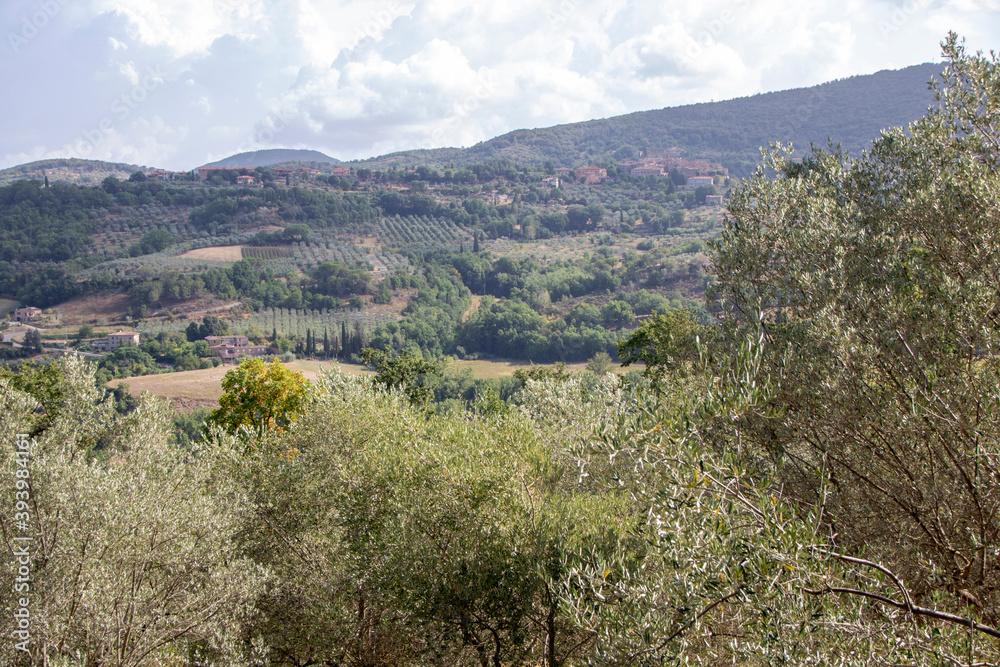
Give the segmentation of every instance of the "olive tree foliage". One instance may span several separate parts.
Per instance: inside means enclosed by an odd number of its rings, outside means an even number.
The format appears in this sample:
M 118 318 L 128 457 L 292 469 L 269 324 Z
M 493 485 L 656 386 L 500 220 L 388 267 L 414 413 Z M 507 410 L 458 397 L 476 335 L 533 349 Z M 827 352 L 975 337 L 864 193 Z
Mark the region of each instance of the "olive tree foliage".
M 395 355 L 388 346 L 381 350 L 369 347 L 363 348 L 360 355 L 363 362 L 375 371 L 375 383 L 388 390 L 402 388 L 413 405 L 425 405 L 433 396 L 433 385 L 440 377 L 443 363 L 434 361 L 428 361 L 408 350 Z
M 701 353 L 697 365 L 682 377 L 669 375 L 660 391 L 628 395 L 610 402 L 589 436 L 583 429 L 575 453 L 581 478 L 628 495 L 631 505 L 630 540 L 599 552 L 564 552 L 563 613 L 594 633 L 590 664 L 624 665 L 669 664 L 969 664 L 995 659 L 996 643 L 989 644 L 990 629 L 917 600 L 897 575 L 866 553 L 846 553 L 830 520 L 837 488 L 824 461 L 815 470 L 820 501 L 804 504 L 786 491 L 782 468 L 748 436 L 747 425 L 757 420 L 781 420 L 787 411 L 775 402 L 781 391 L 781 376 L 771 379 L 762 371 L 773 358 L 761 326 L 728 355 Z
M 401 389 L 377 392 L 371 380 L 329 373 L 319 379 L 311 409 L 284 433 L 275 433 L 239 461 L 234 473 L 254 500 L 256 510 L 245 530 L 247 550 L 275 575 L 257 604 L 258 614 L 246 637 L 266 654 L 268 664 L 402 665 L 406 664 L 573 665 L 592 650 L 596 633 L 563 612 L 562 592 L 568 583 L 566 564 L 574 552 L 612 553 L 617 545 L 632 540 L 626 529 L 634 520 L 628 500 L 620 494 L 582 484 L 568 452 L 567 435 L 539 425 L 525 412 L 473 417 L 429 415 Z
M 726 227 L 714 247 L 714 301 L 723 316 L 723 338 L 734 350 L 751 330 L 763 332 L 760 374 L 776 383 L 766 411 L 749 411 L 738 420 L 740 447 L 771 463 L 784 500 L 814 514 L 823 509 L 823 536 L 812 549 L 837 562 L 843 576 L 802 586 L 803 594 L 860 606 L 864 613 L 848 632 L 884 639 L 872 659 L 892 652 L 899 642 L 913 648 L 921 662 L 997 662 L 1000 615 L 1000 385 L 997 358 L 1000 335 L 1000 180 L 1000 66 L 994 56 L 969 55 L 953 33 L 942 46 L 949 63 L 935 87 L 938 105 L 907 129 L 889 129 L 857 160 L 834 151 L 817 150 L 800 165 L 790 163 L 779 146 L 767 152 L 755 176 L 732 196 Z
M 36 412 L 37 398 L 0 379 L 0 432 L 5 433 L 0 462 L 6 473 L 0 477 L 0 532 L 8 555 L 13 551 L 15 537 L 31 536 L 29 609 L 31 614 L 30 664 L 45 665 L 91 665 L 240 664 L 246 655 L 239 641 L 242 624 L 263 578 L 262 570 L 239 554 L 233 540 L 245 498 L 219 473 L 228 454 L 226 448 L 182 454 L 167 445 L 169 422 L 165 407 L 147 396 L 131 414 L 121 418 L 94 383 L 93 368 L 73 358 L 60 362 L 59 385 L 43 414 Z M 30 498 L 27 527 L 15 522 L 14 436 L 18 433 L 34 434 L 29 462 Z M 3 560 L 2 607 L 11 611 L 23 595 L 13 591 L 15 564 L 10 557 Z M 15 665 L 27 657 L 8 640 L 0 644 L 0 663 Z M 12 613 L 3 614 L 3 636 L 12 637 Z

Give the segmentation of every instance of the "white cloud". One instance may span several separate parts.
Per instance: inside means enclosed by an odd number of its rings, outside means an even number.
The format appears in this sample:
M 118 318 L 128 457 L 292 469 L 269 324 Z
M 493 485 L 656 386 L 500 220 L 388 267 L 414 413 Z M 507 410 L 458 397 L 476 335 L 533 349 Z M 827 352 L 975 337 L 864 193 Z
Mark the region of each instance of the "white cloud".
M 516 128 L 544 126 L 661 107 L 819 83 L 825 80 L 938 59 L 940 42 L 950 28 L 967 36 L 970 50 L 990 48 L 1000 30 L 1000 0 L 823 0 L 794 4 L 776 0 L 705 0 L 699 3 L 664 3 L 658 0 L 512 0 L 502 3 L 443 0 L 120 0 L 55 0 L 58 10 L 42 16 L 38 0 L 13 0 L 0 4 L 0 70 L 9 98 L 0 118 L 19 130 L 0 137 L 0 166 L 54 154 L 96 132 L 92 156 L 184 169 L 243 149 L 284 146 L 314 148 L 342 158 L 365 157 L 392 150 L 439 145 L 467 145 Z M 143 85 L 151 67 L 158 72 L 155 86 Z

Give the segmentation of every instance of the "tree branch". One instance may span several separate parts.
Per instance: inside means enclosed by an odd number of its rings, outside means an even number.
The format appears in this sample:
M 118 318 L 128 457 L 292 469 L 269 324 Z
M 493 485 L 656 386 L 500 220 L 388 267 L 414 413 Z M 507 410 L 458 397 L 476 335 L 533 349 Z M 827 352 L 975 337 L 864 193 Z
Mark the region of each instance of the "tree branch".
M 830 593 L 854 595 L 871 599 L 892 607 L 906 611 L 916 616 L 922 616 L 964 626 L 992 637 L 1000 639 L 1000 630 L 979 623 L 974 620 L 952 614 L 914 605 L 908 605 L 874 593 L 855 589 L 826 586 L 826 588 L 820 590 L 802 589 L 807 593 L 813 595 L 822 595 Z

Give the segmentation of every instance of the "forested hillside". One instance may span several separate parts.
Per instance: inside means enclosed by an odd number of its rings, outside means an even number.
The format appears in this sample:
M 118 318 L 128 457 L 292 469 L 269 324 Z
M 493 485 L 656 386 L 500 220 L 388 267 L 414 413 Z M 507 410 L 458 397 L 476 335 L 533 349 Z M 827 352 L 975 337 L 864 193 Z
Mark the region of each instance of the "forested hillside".
M 545 128 L 516 130 L 467 148 L 447 148 L 404 151 L 349 163 L 356 168 L 384 169 L 393 166 L 465 167 L 500 159 L 538 168 L 549 160 L 556 166 L 574 167 L 594 163 L 612 163 L 630 158 L 642 151 L 650 155 L 663 151 L 678 151 L 687 156 L 706 157 L 720 162 L 738 177 L 748 176 L 759 159 L 759 149 L 773 142 L 792 143 L 803 152 L 812 144 L 824 146 L 832 139 L 854 153 L 868 146 L 883 127 L 904 126 L 921 116 L 932 101 L 926 84 L 941 72 L 942 64 L 929 63 L 896 70 L 856 76 L 815 86 L 729 100 L 644 111 L 611 118 Z M 138 167 L 82 160 L 47 160 L 0 171 L 0 184 L 17 179 L 40 178 L 47 169 L 52 180 L 95 183 L 110 175 L 125 177 Z M 204 165 L 209 167 L 254 168 L 303 162 L 324 170 L 342 161 L 314 150 L 271 149 L 242 153 Z
M 808 150 L 810 143 L 825 147 L 830 139 L 855 154 L 869 145 L 882 128 L 906 125 L 920 117 L 933 101 L 926 84 L 940 72 L 943 65 L 930 63 L 898 70 L 853 77 L 808 88 L 763 94 L 731 100 L 646 111 L 618 117 L 540 129 L 514 131 L 463 150 L 424 151 L 392 154 L 364 162 L 370 165 L 407 164 L 460 165 L 504 158 L 520 164 L 540 165 L 549 159 L 558 166 L 574 167 L 582 164 L 627 159 L 637 150 L 652 154 L 677 147 L 687 155 L 705 156 L 720 162 L 738 177 L 748 176 L 759 161 L 759 149 L 775 142 L 792 143 L 801 150 Z

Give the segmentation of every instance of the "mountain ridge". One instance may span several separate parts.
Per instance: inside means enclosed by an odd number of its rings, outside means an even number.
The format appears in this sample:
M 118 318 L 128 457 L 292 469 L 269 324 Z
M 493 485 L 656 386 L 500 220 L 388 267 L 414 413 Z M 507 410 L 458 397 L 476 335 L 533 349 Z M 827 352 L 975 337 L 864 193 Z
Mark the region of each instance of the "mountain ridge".
M 737 176 L 749 175 L 759 156 L 759 149 L 776 141 L 791 143 L 800 151 L 812 144 L 825 146 L 829 138 L 853 153 L 862 150 L 887 127 L 904 126 L 922 116 L 934 101 L 927 82 L 941 72 L 943 63 L 928 63 L 844 78 L 809 87 L 764 93 L 717 102 L 708 102 L 636 112 L 614 117 L 528 130 L 515 130 L 464 149 L 447 148 L 419 151 L 427 166 L 441 166 L 442 160 L 457 166 L 503 158 L 519 164 L 537 165 L 551 159 L 555 166 L 573 167 L 595 162 L 625 159 L 625 154 L 616 155 L 623 147 L 650 153 L 679 149 L 688 157 L 706 157 L 719 161 Z M 413 150 L 348 163 L 368 167 L 402 166 L 412 160 Z
M 226 167 L 233 168 L 244 167 L 248 168 L 267 167 L 290 162 L 303 162 L 339 165 L 342 161 L 316 150 L 306 149 L 262 149 L 262 150 L 239 153 L 226 158 L 202 165 L 202 167 Z

